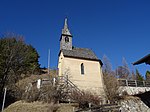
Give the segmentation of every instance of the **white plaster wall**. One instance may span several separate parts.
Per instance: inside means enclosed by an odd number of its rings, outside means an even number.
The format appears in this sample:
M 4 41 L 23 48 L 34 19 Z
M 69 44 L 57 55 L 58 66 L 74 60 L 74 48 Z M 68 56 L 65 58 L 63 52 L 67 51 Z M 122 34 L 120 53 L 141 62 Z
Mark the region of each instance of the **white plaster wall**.
M 84 90 L 90 91 L 97 94 L 101 95 L 103 94 L 104 96 L 103 82 L 103 78 L 101 66 L 99 62 L 97 61 L 86 60 L 82 59 L 78 59 L 74 58 L 64 57 L 62 53 L 61 54 L 59 58 L 59 62 L 58 66 L 59 70 L 59 76 L 69 75 L 68 76 L 69 78 L 79 89 Z M 81 74 L 81 66 L 82 62 L 84 65 L 84 75 Z

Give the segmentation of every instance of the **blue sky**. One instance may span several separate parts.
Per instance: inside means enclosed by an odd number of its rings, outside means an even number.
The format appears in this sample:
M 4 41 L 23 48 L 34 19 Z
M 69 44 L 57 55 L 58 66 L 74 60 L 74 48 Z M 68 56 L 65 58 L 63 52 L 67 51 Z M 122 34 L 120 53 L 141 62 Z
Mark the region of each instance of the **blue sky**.
M 150 39 L 150 0 L 0 0 L 0 34 L 4 34 L 6 32 L 12 32 L 23 35 L 27 43 L 33 45 L 37 50 L 40 56 L 39 60 L 42 67 L 47 67 L 47 59 L 48 49 L 52 50 L 51 51 L 51 55 L 50 64 L 51 68 L 56 67 L 57 65 L 59 49 L 59 40 L 63 26 L 64 22 L 64 18 L 67 17 L 68 21 L 69 28 L 73 36 L 73 45 L 79 47 L 88 48 L 92 49 L 101 60 L 104 54 L 110 59 L 114 70 L 117 66 L 122 65 L 122 58 L 124 57 L 128 63 L 131 68 L 138 68 L 140 72 L 144 75 L 146 70 L 150 69 L 148 65 L 143 64 L 136 66 L 132 67 L 131 63 L 146 55 L 150 53 L 150 49 L 149 45 Z

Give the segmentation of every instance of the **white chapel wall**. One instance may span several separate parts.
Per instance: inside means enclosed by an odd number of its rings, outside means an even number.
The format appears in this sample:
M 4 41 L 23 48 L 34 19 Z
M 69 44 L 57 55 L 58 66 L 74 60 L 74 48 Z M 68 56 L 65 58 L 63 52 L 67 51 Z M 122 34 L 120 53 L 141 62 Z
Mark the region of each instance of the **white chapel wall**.
M 84 90 L 85 90 L 97 93 L 98 94 L 104 92 L 103 87 L 103 82 L 101 66 L 99 62 L 98 61 L 94 61 L 81 59 L 71 58 L 67 57 L 59 56 L 62 57 L 61 62 L 61 67 L 59 69 L 60 73 L 59 75 L 63 74 L 64 75 L 68 75 L 69 79 L 77 86 L 78 86 L 79 89 Z M 81 71 L 81 66 L 82 62 L 84 65 L 84 73 L 82 76 Z

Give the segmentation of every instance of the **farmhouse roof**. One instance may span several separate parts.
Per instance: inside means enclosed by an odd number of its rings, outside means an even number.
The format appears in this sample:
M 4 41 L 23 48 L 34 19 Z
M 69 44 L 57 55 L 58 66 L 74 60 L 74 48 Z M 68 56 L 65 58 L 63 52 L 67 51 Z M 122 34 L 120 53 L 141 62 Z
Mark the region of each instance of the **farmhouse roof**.
M 150 54 L 147 55 L 137 61 L 133 63 L 133 65 L 137 65 L 143 63 L 149 64 L 150 66 Z

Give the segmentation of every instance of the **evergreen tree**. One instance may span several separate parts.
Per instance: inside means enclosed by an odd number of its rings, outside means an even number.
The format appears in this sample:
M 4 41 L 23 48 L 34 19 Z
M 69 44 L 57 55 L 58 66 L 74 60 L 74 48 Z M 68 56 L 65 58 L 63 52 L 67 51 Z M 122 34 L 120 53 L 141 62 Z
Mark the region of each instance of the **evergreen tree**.
M 20 79 L 27 76 L 35 71 L 38 71 L 39 69 L 39 65 L 38 60 L 39 56 L 36 50 L 30 45 L 28 45 L 23 41 L 22 36 L 20 36 L 12 34 L 6 34 L 8 35 L 1 36 L 0 39 L 0 91 L 1 93 L 3 89 L 6 85 L 8 87 L 13 85 L 14 84 Z
M 149 81 L 150 81 L 150 71 L 146 71 L 146 80 Z
M 136 80 L 143 81 L 144 80 L 143 76 L 139 73 L 138 69 L 136 69 Z

